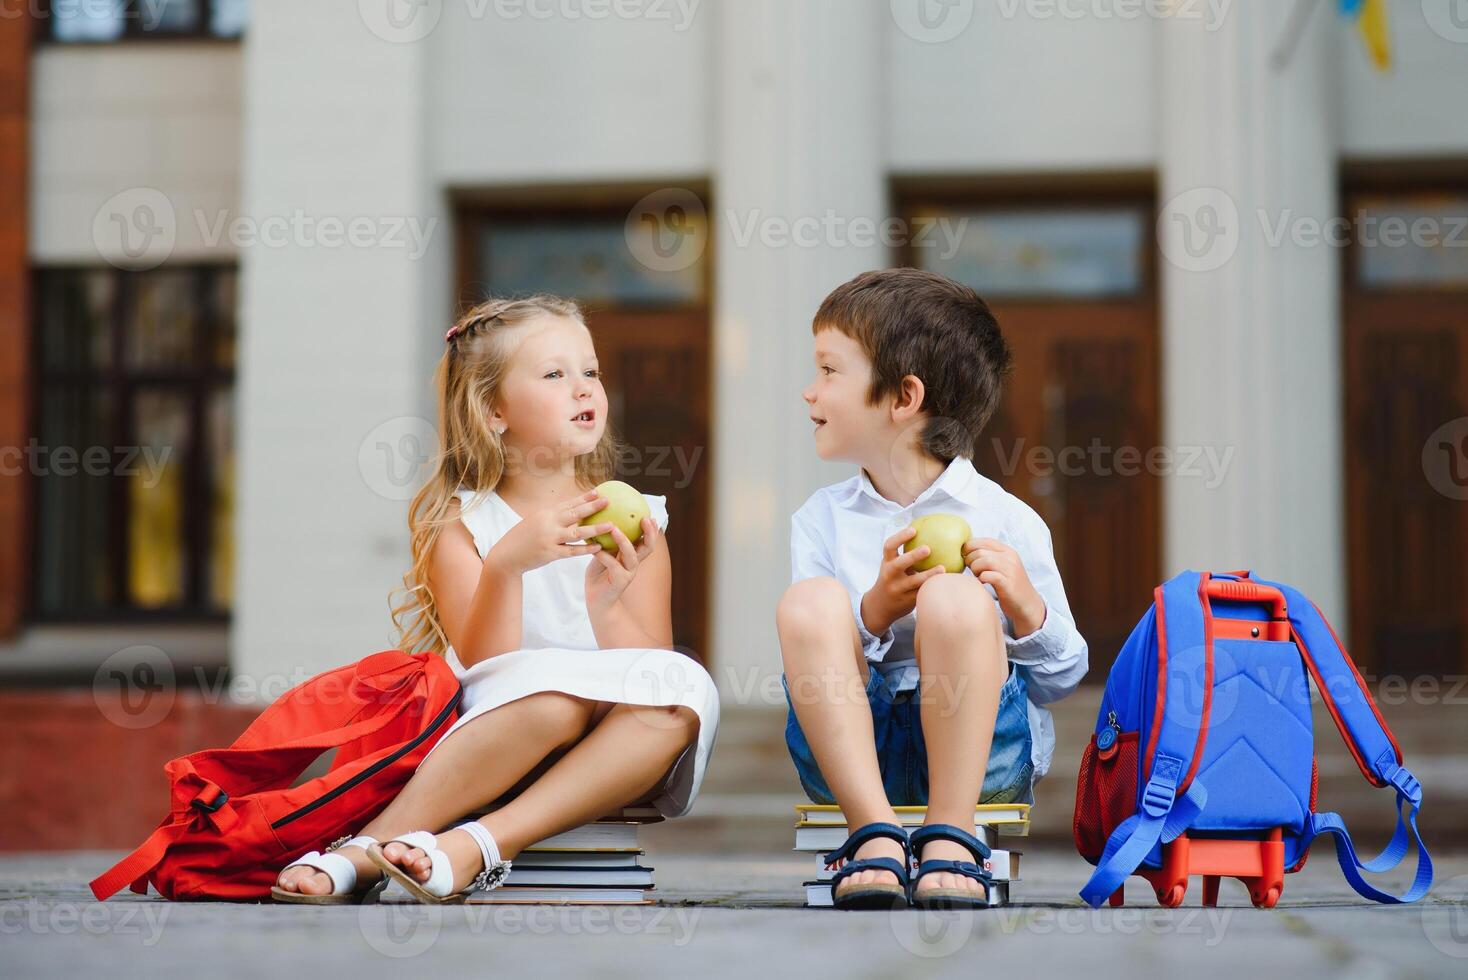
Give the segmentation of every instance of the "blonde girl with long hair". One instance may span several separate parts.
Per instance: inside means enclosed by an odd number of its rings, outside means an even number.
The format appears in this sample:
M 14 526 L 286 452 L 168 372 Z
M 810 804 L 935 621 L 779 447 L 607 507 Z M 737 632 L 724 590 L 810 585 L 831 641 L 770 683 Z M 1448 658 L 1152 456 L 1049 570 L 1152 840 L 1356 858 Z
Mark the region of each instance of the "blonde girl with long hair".
M 280 901 L 338 905 L 364 900 L 388 875 L 423 903 L 460 902 L 470 890 L 500 885 L 521 849 L 634 803 L 647 802 L 669 817 L 688 812 L 701 781 L 718 722 L 718 697 L 708 673 L 672 647 L 670 578 L 665 498 L 647 496 L 650 511 L 637 546 L 611 524 L 579 526 L 608 503 L 593 488 L 611 476 L 616 454 L 595 348 L 578 307 L 564 299 L 542 296 L 518 300 L 490 300 L 471 309 L 449 330 L 435 376 L 441 447 L 430 476 L 409 507 L 412 560 L 394 616 L 405 650 L 442 650 L 464 687 L 460 718 L 429 754 L 401 794 L 353 839 L 324 854 L 313 851 L 282 871 L 273 895 Z M 616 542 L 616 553 L 603 550 L 590 539 L 608 532 Z M 455 822 L 495 801 L 507 801 L 477 820 Z

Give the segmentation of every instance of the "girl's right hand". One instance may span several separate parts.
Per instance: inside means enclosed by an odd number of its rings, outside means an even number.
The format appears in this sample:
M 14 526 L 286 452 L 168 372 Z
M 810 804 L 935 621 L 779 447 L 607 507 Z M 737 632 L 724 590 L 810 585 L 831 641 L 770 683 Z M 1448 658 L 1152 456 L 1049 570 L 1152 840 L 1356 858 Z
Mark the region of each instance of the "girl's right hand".
M 582 526 L 578 522 L 607 506 L 608 501 L 593 489 L 570 502 L 540 511 L 521 520 L 490 549 L 485 561 L 496 561 L 509 572 L 520 574 L 562 558 L 595 553 L 602 549 L 589 538 L 611 532 L 614 526 L 610 523 Z

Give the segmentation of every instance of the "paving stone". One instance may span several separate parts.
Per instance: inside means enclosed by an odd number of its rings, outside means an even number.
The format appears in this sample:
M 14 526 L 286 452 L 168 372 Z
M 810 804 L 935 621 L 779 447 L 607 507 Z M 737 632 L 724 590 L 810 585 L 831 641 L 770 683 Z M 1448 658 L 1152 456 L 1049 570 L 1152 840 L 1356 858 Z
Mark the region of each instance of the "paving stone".
M 689 974 L 697 978 L 975 976 L 997 971 L 1094 979 L 1162 974 L 1196 980 L 1211 977 L 1463 977 L 1468 966 L 1468 853 L 1438 857 L 1438 887 L 1418 906 L 1375 906 L 1360 900 L 1346 886 L 1327 847 L 1319 850 L 1301 873 L 1289 877 L 1278 909 L 1254 910 L 1237 882 L 1224 882 L 1221 909 L 1201 909 L 1196 885 L 1183 909 L 1157 909 L 1145 887 L 1133 887 L 1134 908 L 1089 910 L 1074 895 L 1089 867 L 1059 847 L 1028 845 L 1013 907 L 981 913 L 853 913 L 803 908 L 800 882 L 811 874 L 812 857 L 784 850 L 716 851 L 685 847 L 687 837 L 648 835 L 649 862 L 656 867 L 660 904 L 650 907 L 427 907 L 395 904 L 350 909 L 214 903 L 174 904 L 124 893 L 104 904 L 92 900 L 85 883 L 117 856 L 111 853 L 69 852 L 0 858 L 0 975 L 7 977 L 137 976 L 206 978 L 284 974 L 356 980 L 448 968 L 492 975 L 634 977 Z M 1398 871 L 1384 880 L 1400 890 L 1410 872 Z

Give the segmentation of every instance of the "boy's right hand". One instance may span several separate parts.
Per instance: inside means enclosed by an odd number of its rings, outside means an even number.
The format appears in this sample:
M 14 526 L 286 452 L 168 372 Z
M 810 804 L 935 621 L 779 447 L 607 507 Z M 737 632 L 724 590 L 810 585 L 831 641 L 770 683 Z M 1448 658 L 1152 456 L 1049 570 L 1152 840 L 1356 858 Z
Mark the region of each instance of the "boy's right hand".
M 898 532 L 884 542 L 882 562 L 877 581 L 869 591 L 864 594 L 861 605 L 863 623 L 870 634 L 880 636 L 897 620 L 912 612 L 916 605 L 918 589 L 928 580 L 946 571 L 942 565 L 923 571 L 913 571 L 912 566 L 930 554 L 930 550 L 926 545 L 902 554 L 898 549 L 916 535 L 916 528 L 909 526 Z
M 562 558 L 595 553 L 602 549 L 589 539 L 597 535 L 610 533 L 615 525 L 609 523 L 581 526 L 578 522 L 607 506 L 608 500 L 592 490 L 567 503 L 543 510 L 524 518 L 491 547 L 485 561 L 493 561 L 510 574 L 521 574 Z

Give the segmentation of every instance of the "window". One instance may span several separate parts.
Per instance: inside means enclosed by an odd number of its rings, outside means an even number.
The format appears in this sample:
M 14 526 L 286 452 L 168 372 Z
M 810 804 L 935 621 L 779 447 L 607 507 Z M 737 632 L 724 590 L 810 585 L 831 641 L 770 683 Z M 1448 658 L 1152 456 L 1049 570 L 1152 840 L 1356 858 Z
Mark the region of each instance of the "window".
M 236 39 L 241 36 L 248 20 L 249 0 L 49 0 L 45 14 L 50 24 L 46 36 L 53 41 L 67 43 L 98 43 L 124 40 L 201 39 Z
M 911 258 L 915 265 L 969 284 L 985 297 L 1086 299 L 1137 295 L 1143 290 L 1149 230 L 1144 212 L 1139 208 L 1115 207 L 1092 208 L 978 209 L 954 207 L 916 209 L 912 214 Z
M 476 277 L 500 295 L 544 293 L 575 297 L 585 304 L 659 308 L 697 306 L 704 302 L 705 265 L 698 260 L 703 250 L 689 246 L 686 262 L 674 251 L 672 262 L 659 262 L 660 251 L 685 247 L 668 228 L 635 224 L 629 227 L 622 212 L 601 217 L 595 214 L 558 221 L 519 220 L 506 216 L 483 221 L 478 230 Z M 687 228 L 676 228 L 694 245 L 707 235 L 707 224 L 701 213 L 686 217 Z
M 1358 283 L 1367 290 L 1409 289 L 1430 290 L 1468 290 L 1468 195 L 1460 193 L 1420 193 L 1358 197 L 1352 217 L 1355 225 L 1355 270 Z
M 33 613 L 40 620 L 157 617 L 210 618 L 228 613 L 231 603 L 233 459 L 233 355 L 236 272 L 230 267 L 208 266 L 131 273 L 110 269 L 57 269 L 40 272 L 37 287 L 37 394 L 35 434 L 26 448 L 36 507 Z

